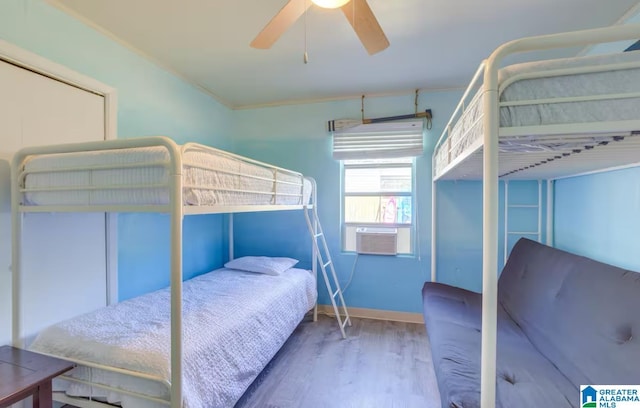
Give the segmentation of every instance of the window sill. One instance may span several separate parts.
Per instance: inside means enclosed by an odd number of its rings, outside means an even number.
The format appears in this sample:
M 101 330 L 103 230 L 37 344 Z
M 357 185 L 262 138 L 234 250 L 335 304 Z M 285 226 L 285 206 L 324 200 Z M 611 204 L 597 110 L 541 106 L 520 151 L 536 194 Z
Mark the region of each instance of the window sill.
M 408 254 L 410 253 L 391 255 L 385 255 L 363 254 L 358 254 L 357 252 L 353 251 L 349 251 L 341 250 L 340 254 L 343 255 L 355 255 L 371 257 L 377 257 L 394 258 L 398 258 L 417 259 L 417 257 L 414 253 Z

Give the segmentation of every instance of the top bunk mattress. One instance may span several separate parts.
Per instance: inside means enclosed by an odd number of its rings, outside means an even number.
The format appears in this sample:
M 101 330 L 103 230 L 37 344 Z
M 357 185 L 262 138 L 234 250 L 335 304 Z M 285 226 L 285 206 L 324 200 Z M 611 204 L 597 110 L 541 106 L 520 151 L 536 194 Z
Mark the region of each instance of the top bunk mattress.
M 508 66 L 499 70 L 500 96 L 500 127 L 506 127 L 629 120 L 637 118 L 640 98 L 621 95 L 640 92 L 640 51 L 611 54 L 531 62 Z M 561 98 L 575 98 L 576 100 L 550 104 L 546 99 Z M 603 100 L 591 100 L 590 97 L 613 95 Z M 572 74 L 563 71 L 576 69 L 581 70 Z
M 518 152 L 571 151 L 575 148 L 566 136 L 545 137 L 531 136 L 505 137 L 505 130 L 531 126 L 578 124 L 639 120 L 640 103 L 640 51 L 613 54 L 532 62 L 509 66 L 499 70 L 500 120 L 500 152 Z M 480 88 L 453 127 L 447 139 L 440 145 L 436 158 L 436 169 L 439 173 L 471 146 L 476 146 L 482 143 L 484 107 L 482 101 L 483 89 Z M 578 142 L 581 148 L 590 142 L 583 137 Z M 608 140 L 594 138 L 591 143 L 595 145 Z M 567 71 L 576 69 L 580 70 L 571 74 Z
M 157 146 L 122 149 L 40 155 L 27 158 L 24 168 L 26 174 L 24 182 L 25 189 L 24 204 L 34 206 L 103 205 L 169 205 L 169 154 L 165 147 Z M 191 206 L 272 205 L 302 205 L 310 203 L 311 183 L 298 173 L 274 167 L 267 167 L 218 150 L 185 145 L 182 149 L 183 175 L 183 204 Z

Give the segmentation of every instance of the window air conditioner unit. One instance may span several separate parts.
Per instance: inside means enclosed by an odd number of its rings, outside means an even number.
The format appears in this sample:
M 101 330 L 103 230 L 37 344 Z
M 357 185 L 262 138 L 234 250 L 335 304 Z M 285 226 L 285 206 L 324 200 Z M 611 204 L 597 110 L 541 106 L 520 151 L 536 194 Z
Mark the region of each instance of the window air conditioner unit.
M 356 230 L 356 253 L 361 254 L 388 255 L 397 255 L 397 228 L 379 227 L 358 227 Z

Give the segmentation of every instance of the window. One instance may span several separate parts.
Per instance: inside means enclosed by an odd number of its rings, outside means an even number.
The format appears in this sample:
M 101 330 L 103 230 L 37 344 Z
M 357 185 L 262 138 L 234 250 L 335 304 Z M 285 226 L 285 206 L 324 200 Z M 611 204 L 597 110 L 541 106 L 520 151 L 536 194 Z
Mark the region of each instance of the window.
M 413 254 L 414 219 L 415 215 L 415 157 L 423 154 L 423 121 L 408 121 L 365 124 L 337 129 L 335 122 L 333 128 L 333 158 L 342 162 L 342 250 L 347 251 L 356 251 L 356 231 L 358 227 L 393 227 L 397 229 L 397 254 Z
M 387 159 L 343 160 L 343 196 L 342 209 L 343 231 L 342 250 L 347 251 L 356 251 L 356 231 L 358 227 L 369 226 L 376 227 L 385 226 L 397 228 L 398 232 L 398 253 L 409 254 L 413 252 L 412 244 L 414 209 L 414 158 L 396 158 Z

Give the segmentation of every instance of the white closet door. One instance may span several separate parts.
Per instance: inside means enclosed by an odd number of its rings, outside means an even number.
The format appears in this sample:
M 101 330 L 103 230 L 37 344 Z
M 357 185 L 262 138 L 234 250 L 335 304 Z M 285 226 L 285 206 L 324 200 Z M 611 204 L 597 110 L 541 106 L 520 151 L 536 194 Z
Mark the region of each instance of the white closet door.
M 28 336 L 55 322 L 98 308 L 106 304 L 106 234 L 104 213 L 94 214 L 28 214 L 24 216 L 23 262 L 24 282 L 23 290 L 24 334 Z M 5 155 L 27 146 L 105 140 L 105 102 L 103 97 L 4 62 L 0 62 L 0 137 Z M 7 227 L 10 209 L 3 207 L 0 231 L 0 344 L 8 343 L 10 336 L 10 303 L 11 293 L 10 278 L 6 266 L 10 261 L 10 231 Z
M 0 151 L 0 344 L 6 344 L 10 343 L 11 331 L 11 273 L 9 269 L 11 254 L 11 248 L 10 243 L 11 237 L 10 228 L 11 224 L 10 203 L 10 170 L 9 166 L 10 156 Z M 3 111 L 0 105 L 0 124 L 3 124 Z M 2 81 L 2 75 L 0 72 L 0 90 Z M 0 140 L 2 140 L 3 134 L 0 130 Z
M 21 119 L 22 102 L 16 100 L 17 85 L 16 78 L 19 74 L 14 66 L 0 62 L 0 166 L 6 170 L 0 173 L 0 344 L 9 344 L 11 337 L 11 273 L 9 269 L 11 261 L 11 219 L 10 196 L 10 175 L 7 169 L 11 159 L 11 154 L 20 148 L 21 142 Z

